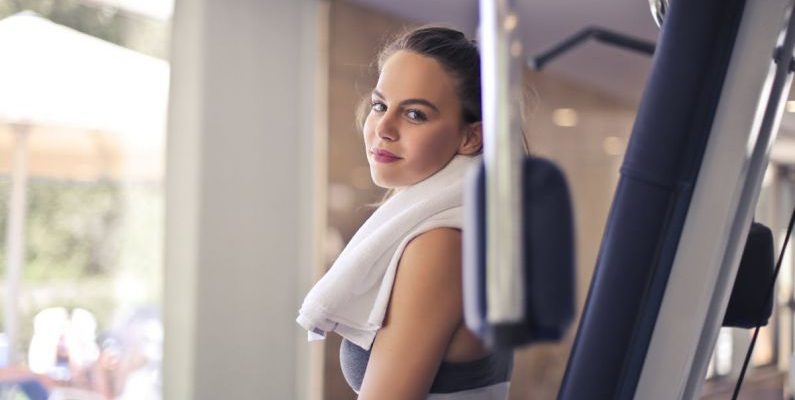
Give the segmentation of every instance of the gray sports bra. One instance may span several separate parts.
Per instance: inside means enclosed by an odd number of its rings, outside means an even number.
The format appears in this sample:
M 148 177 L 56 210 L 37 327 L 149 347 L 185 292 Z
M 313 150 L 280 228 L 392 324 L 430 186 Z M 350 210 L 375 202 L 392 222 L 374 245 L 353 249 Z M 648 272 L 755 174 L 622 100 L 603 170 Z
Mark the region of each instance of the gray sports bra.
M 450 393 L 484 387 L 509 381 L 513 365 L 513 351 L 497 351 L 483 358 L 466 362 L 442 362 L 430 389 L 430 393 Z M 355 392 L 359 393 L 371 352 L 365 350 L 343 338 L 340 348 L 340 361 L 343 374 L 348 384 Z

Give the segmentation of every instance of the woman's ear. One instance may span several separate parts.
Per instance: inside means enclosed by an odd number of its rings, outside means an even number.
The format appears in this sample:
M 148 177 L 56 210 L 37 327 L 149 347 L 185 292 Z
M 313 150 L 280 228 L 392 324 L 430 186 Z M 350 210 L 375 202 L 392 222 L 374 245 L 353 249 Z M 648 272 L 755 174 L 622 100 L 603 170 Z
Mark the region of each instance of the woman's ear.
M 464 136 L 458 148 L 458 154 L 467 155 L 473 155 L 481 152 L 483 143 L 482 128 L 482 122 L 478 121 L 478 122 L 471 123 L 464 127 Z

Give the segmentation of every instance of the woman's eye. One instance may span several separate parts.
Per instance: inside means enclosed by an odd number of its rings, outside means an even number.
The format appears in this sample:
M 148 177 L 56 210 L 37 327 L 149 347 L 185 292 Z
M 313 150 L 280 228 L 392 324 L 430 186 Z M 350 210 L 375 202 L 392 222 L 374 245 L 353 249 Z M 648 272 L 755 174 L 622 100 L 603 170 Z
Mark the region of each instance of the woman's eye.
M 406 115 L 409 119 L 416 121 L 426 121 L 427 119 L 426 115 L 422 112 L 417 110 L 407 110 Z
M 376 101 L 372 101 L 374 102 L 371 102 L 371 110 L 374 111 L 378 112 L 382 112 L 386 111 L 386 105 L 381 102 Z

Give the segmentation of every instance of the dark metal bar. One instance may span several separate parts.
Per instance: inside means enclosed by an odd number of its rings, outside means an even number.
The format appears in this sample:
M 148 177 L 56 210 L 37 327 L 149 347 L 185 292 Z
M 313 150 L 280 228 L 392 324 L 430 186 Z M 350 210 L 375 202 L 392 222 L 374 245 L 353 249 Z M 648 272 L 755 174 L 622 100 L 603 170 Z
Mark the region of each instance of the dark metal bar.
M 573 35 L 554 47 L 534 57 L 528 58 L 528 65 L 535 70 L 541 70 L 548 63 L 562 54 L 592 38 L 598 41 L 618 47 L 640 53 L 649 56 L 653 56 L 655 49 L 655 44 L 645 40 L 598 27 L 588 27 Z

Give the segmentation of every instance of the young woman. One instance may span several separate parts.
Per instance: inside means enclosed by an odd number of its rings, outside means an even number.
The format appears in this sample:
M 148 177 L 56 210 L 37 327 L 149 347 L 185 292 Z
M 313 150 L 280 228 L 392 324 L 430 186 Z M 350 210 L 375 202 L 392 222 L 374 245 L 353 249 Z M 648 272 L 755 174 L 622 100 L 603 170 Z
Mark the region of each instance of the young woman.
M 343 335 L 340 358 L 344 375 L 351 386 L 364 400 L 413 399 L 506 399 L 513 359 L 512 352 L 490 352 L 466 327 L 463 320 L 462 291 L 461 195 L 466 172 L 479 161 L 482 144 L 479 53 L 476 46 L 458 31 L 437 27 L 423 27 L 406 33 L 385 47 L 378 59 L 379 80 L 371 95 L 370 108 L 363 125 L 364 143 L 372 179 L 378 186 L 392 190 L 393 194 L 360 229 L 329 271 L 306 298 L 298 320 L 316 339 L 331 330 Z

